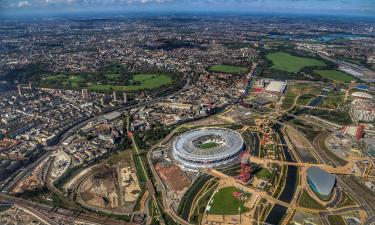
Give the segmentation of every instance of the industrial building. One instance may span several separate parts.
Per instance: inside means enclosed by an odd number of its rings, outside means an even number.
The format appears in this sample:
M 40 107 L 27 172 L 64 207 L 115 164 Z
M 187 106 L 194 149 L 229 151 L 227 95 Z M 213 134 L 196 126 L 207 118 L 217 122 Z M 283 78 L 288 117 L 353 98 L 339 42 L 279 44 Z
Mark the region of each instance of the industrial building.
M 333 175 L 317 167 L 310 167 L 307 171 L 307 180 L 310 187 L 314 192 L 317 196 L 323 200 L 327 200 L 331 197 L 333 189 L 336 183 L 336 177 Z
M 229 129 L 219 128 L 202 128 L 186 132 L 176 138 L 173 144 L 173 149 L 172 153 L 174 157 L 181 165 L 183 167 L 191 169 L 196 169 L 208 167 L 217 167 L 227 165 L 240 157 L 240 155 L 244 148 L 244 141 L 239 133 Z
M 286 89 L 287 83 L 283 81 L 271 81 L 267 86 L 265 89 L 266 92 L 272 94 L 276 95 L 280 95 L 284 93 L 285 89 Z
M 354 125 L 350 126 L 344 126 L 343 130 L 343 134 L 348 135 L 354 137 L 358 140 L 361 140 L 359 139 L 363 138 L 364 134 L 364 128 L 365 130 L 364 126 L 361 125 L 357 126 Z

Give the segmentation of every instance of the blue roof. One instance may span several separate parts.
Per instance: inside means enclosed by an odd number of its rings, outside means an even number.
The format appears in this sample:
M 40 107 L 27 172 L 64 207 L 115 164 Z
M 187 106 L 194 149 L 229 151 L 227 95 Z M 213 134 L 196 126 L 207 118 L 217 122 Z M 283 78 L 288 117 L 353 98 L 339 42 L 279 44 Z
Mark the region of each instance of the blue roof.
M 358 89 L 363 90 L 367 90 L 370 88 L 368 86 L 364 85 L 359 85 L 354 88 Z
M 336 182 L 336 177 L 333 175 L 317 167 L 310 167 L 307 171 L 307 176 L 310 181 L 314 186 L 319 194 L 326 196 L 330 195 L 333 189 Z

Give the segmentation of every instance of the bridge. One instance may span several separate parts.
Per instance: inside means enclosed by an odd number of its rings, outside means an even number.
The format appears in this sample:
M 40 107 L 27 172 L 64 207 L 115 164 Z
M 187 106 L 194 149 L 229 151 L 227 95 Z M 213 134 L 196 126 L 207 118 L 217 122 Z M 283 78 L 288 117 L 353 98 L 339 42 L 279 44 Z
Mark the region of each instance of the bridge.
M 251 194 L 260 198 L 266 199 L 272 203 L 280 205 L 285 207 L 289 209 L 296 210 L 308 213 L 316 213 L 325 212 L 328 210 L 320 210 L 301 207 L 296 203 L 290 203 L 282 201 L 268 194 L 267 192 L 255 189 L 255 188 L 247 186 L 247 185 L 240 180 L 234 178 L 214 169 L 209 168 L 205 168 L 202 172 L 204 172 L 208 174 L 218 178 L 226 181 L 225 183 L 229 185 L 231 185 Z
M 353 172 L 354 164 L 355 161 L 364 160 L 368 160 L 365 158 L 361 158 L 349 156 L 348 160 L 349 162 L 344 166 L 340 167 L 336 167 L 325 164 L 315 164 L 311 163 L 295 162 L 289 162 L 270 159 L 261 158 L 253 156 L 251 156 L 251 162 L 253 162 L 257 164 L 265 165 L 266 164 L 277 164 L 283 166 L 283 165 L 300 167 L 304 168 L 317 167 L 331 174 L 346 175 L 363 176 L 363 174 Z

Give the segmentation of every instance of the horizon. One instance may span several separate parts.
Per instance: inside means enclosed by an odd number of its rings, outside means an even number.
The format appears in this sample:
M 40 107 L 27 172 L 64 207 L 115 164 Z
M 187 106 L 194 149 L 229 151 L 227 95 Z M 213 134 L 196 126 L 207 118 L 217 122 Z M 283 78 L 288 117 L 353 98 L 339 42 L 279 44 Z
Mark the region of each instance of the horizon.
M 100 0 L 21 0 L 17 1 L 5 0 L 0 0 L 0 14 L 4 17 L 9 17 L 60 16 L 71 16 L 83 14 L 93 16 L 103 14 L 140 14 L 144 13 L 161 14 L 189 14 L 194 13 L 201 14 L 226 13 L 242 15 L 247 14 L 251 15 L 256 14 L 289 15 L 349 16 L 364 17 L 375 17 L 375 1 L 367 0 L 347 1 L 349 0 L 253 0 L 249 1 L 241 0 L 198 0 L 200 1 L 184 0 L 180 1 L 174 0 L 112 0 L 108 1 Z

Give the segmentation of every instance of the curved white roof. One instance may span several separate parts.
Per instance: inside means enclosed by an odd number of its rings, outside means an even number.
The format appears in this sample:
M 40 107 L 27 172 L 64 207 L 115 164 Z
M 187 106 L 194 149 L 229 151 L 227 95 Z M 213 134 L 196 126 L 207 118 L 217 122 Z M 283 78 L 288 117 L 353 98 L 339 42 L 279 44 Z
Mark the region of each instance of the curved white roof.
M 351 96 L 361 98 L 373 99 L 372 95 L 369 94 L 365 92 L 355 92 L 351 94 L 353 95 Z
M 242 151 L 244 145 L 244 141 L 239 133 L 229 129 L 219 128 L 202 128 L 189 131 L 177 137 L 173 144 L 173 154 L 175 158 L 182 162 L 186 164 L 188 163 L 197 167 L 206 163 L 212 163 L 223 160 L 223 164 L 226 159 L 232 159 Z M 220 145 L 207 149 L 203 149 L 196 146 L 194 142 L 200 142 L 198 141 L 203 138 L 215 139 Z

